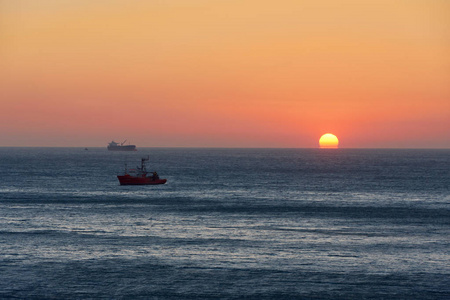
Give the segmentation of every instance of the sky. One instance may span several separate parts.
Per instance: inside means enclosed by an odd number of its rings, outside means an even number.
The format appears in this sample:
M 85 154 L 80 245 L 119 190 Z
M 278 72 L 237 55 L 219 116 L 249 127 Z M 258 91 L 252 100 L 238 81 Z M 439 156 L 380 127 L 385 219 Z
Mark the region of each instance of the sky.
M 332 133 L 338 137 L 340 148 L 450 148 L 450 1 L 444 0 L 194 0 L 76 0 L 0 0 L 0 146 L 104 147 L 112 140 L 130 142 L 142 147 L 234 147 L 317 148 L 321 134 Z

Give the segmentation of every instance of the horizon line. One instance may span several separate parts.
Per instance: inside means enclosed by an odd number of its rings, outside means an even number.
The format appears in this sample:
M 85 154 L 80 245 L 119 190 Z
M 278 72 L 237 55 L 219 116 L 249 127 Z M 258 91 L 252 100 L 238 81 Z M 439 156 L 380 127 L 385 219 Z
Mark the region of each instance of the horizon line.
M 429 147 L 340 147 L 336 148 L 312 147 L 244 147 L 210 146 L 141 146 L 137 147 L 137 151 L 139 151 L 139 148 L 168 148 L 207 149 L 318 149 L 323 150 L 356 149 L 392 149 L 415 150 L 450 150 L 450 147 L 435 147 L 437 148 Z M 98 149 L 106 149 L 106 147 L 100 146 L 0 146 L 0 148 L 63 148 Z

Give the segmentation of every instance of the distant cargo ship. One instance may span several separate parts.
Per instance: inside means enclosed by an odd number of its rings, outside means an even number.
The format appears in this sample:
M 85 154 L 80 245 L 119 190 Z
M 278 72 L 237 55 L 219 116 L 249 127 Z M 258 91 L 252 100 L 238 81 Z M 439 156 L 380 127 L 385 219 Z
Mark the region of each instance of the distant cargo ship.
M 110 151 L 137 151 L 136 147 L 137 146 L 128 144 L 129 145 L 125 145 L 123 144 L 127 141 L 125 140 L 124 142 L 120 143 L 113 141 L 112 142 L 108 144 L 107 149 Z

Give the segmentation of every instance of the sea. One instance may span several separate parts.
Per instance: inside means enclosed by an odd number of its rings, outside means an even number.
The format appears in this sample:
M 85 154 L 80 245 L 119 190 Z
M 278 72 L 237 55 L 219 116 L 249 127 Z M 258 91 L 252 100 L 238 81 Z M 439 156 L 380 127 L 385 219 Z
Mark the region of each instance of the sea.
M 102 148 L 4 148 L 0 149 L 0 299 L 450 299 L 450 149 L 233 149 L 211 148 L 140 148 L 135 152 L 112 152 Z M 149 155 L 148 169 L 167 179 L 166 185 L 148 186 L 120 186 L 117 177 L 126 168 L 133 168 Z

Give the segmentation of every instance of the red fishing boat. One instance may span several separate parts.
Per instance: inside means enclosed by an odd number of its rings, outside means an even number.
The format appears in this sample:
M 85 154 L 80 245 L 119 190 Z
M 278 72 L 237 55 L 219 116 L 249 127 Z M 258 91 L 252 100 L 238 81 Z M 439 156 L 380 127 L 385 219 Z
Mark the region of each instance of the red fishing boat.
M 158 172 L 148 172 L 146 169 L 145 162 L 149 160 L 148 156 L 147 158 L 141 158 L 141 167 L 136 167 L 136 169 L 132 169 L 128 170 L 125 164 L 125 170 L 124 175 L 118 175 L 117 177 L 121 185 L 150 185 L 165 184 L 167 181 L 167 179 L 161 179 L 157 173 Z

